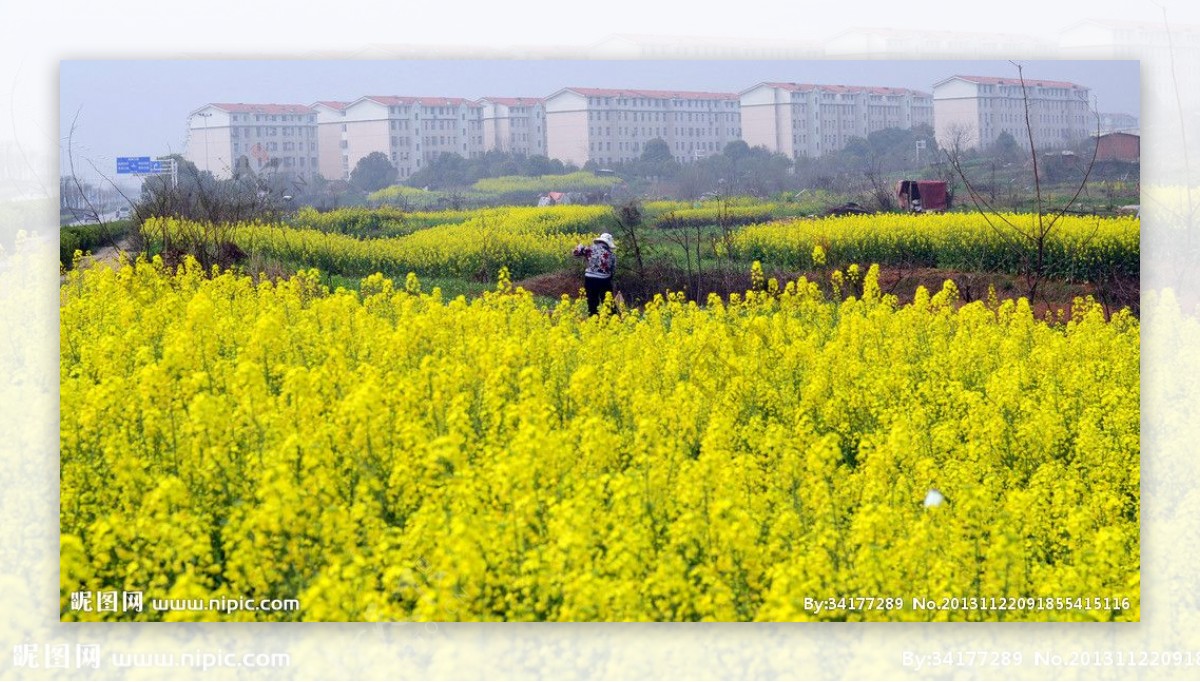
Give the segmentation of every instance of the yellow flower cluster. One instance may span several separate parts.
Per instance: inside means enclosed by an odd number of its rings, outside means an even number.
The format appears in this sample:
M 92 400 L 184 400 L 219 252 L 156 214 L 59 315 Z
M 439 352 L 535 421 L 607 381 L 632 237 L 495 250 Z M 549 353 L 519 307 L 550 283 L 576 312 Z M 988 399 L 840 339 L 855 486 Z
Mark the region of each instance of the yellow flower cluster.
M 437 192 L 403 185 L 392 185 L 370 193 L 367 197 L 369 201 L 377 203 L 401 200 L 416 200 L 428 202 L 434 201 L 441 195 Z
M 431 227 L 464 222 L 474 215 L 474 211 L 408 211 L 392 206 L 369 207 L 347 207 L 321 212 L 309 207 L 300 208 L 287 222 L 292 226 L 350 235 L 362 238 L 371 238 L 401 236 Z
M 580 241 L 579 234 L 604 231 L 604 223 L 610 213 L 605 206 L 557 206 L 553 207 L 510 207 L 472 211 L 467 219 L 456 213 L 450 223 L 426 228 L 400 237 L 367 239 L 315 229 L 248 223 L 227 226 L 224 231 L 244 252 L 317 267 L 326 272 L 361 276 L 377 272 L 402 273 L 413 271 L 421 273 L 467 277 L 493 273 L 501 267 L 508 267 L 514 277 L 523 277 L 567 266 L 572 248 Z M 197 231 L 173 218 L 151 218 L 146 221 L 146 232 L 153 235 Z M 416 214 L 416 220 L 440 214 Z
M 1078 300 L 1068 321 L 1039 321 L 1024 300 L 958 305 L 952 283 L 903 307 L 879 291 L 876 267 L 862 275 L 862 297 L 830 302 L 812 282 L 759 282 L 757 290 L 701 306 L 674 295 L 620 315 L 589 318 L 578 299 L 546 311 L 504 277 L 499 289 L 472 300 L 424 293 L 415 275 L 400 286 L 377 274 L 367 278 L 359 292 L 325 290 L 315 270 L 262 284 L 230 272 L 204 272 L 191 260 L 176 272 L 144 262 L 72 272 L 61 287 L 61 611 L 63 619 L 430 620 L 1136 620 L 1139 616 L 1139 323 L 1124 312 L 1109 319 L 1090 301 Z M 300 611 L 86 612 L 70 608 L 70 594 L 80 591 L 143 590 L 147 599 L 297 598 Z M 914 609 L 915 598 L 975 600 L 976 608 Z
M 480 179 L 471 186 L 475 191 L 493 194 L 501 194 L 521 192 L 578 191 L 584 192 L 608 190 L 620 182 L 619 178 L 598 176 L 589 171 L 579 171 L 573 173 L 533 177 L 525 176 L 505 176 Z
M 1034 214 L 1009 214 L 988 218 L 976 213 L 854 215 L 819 219 L 801 219 L 748 226 L 735 235 L 733 247 L 736 255 L 777 267 L 808 267 L 814 245 L 821 245 L 833 264 L 864 262 L 996 272 L 1022 272 L 1022 258 L 1034 255 L 1034 244 L 1025 236 L 1038 233 Z M 1070 281 L 1088 281 L 1117 276 L 1137 277 L 1139 273 L 1140 225 L 1137 217 L 1064 216 L 1053 226 L 1046 241 L 1047 276 Z
M 709 198 L 695 201 L 677 200 L 656 200 L 643 202 L 643 207 L 647 212 L 655 214 L 697 208 L 714 208 L 720 205 L 753 208 L 759 208 L 769 211 L 775 211 L 780 208 L 779 204 L 748 196 L 735 196 L 729 195 L 719 199 Z

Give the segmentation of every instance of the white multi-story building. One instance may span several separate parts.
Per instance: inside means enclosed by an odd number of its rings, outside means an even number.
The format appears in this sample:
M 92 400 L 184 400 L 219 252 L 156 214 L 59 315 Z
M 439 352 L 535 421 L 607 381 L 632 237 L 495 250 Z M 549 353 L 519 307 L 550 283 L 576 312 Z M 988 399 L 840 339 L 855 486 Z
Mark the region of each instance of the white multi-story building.
M 463 98 L 447 97 L 416 97 L 419 108 L 418 116 L 421 124 L 421 156 L 427 163 L 443 153 L 457 154 L 465 158 L 471 158 L 480 154 L 483 147 L 483 137 L 481 119 L 482 107 L 478 104 Z
M 360 160 L 373 152 L 382 152 L 397 169 L 400 181 L 407 178 L 442 153 L 453 153 L 468 158 L 482 154 L 484 143 L 480 105 L 461 98 L 394 96 L 364 96 L 350 103 L 318 102 L 313 109 L 318 112 L 322 155 L 320 167 L 327 177 L 347 179 Z
M 545 110 L 542 98 L 485 97 L 476 102 L 480 107 L 482 138 L 482 151 L 500 151 L 529 156 L 546 156 Z
M 1138 22 L 1124 19 L 1086 19 L 1060 30 L 1058 44 L 1049 50 L 1069 59 L 1133 60 L 1142 62 L 1139 66 L 1140 82 L 1143 86 L 1140 99 L 1149 120 L 1154 120 L 1159 113 L 1167 121 L 1174 118 L 1181 112 L 1190 112 L 1192 124 L 1198 120 L 1196 113 L 1200 108 L 1200 89 L 1186 85 L 1200 79 L 1200 25 L 1171 21 Z M 1168 146 L 1181 144 L 1177 135 L 1158 135 L 1146 140 L 1151 144 L 1157 143 Z M 1194 136 L 1187 136 L 1191 155 L 1200 152 L 1200 141 Z M 1095 104 L 1103 109 L 1114 103 L 1101 100 Z M 1180 125 L 1182 121 L 1175 120 L 1172 125 Z
M 933 102 L 931 94 L 904 88 L 764 82 L 742 91 L 740 101 L 743 138 L 749 146 L 761 146 L 791 158 L 814 157 L 842 149 L 852 137 L 866 138 L 870 133 L 889 128 L 907 128 L 933 124 Z
M 386 156 L 396 168 L 400 178 L 406 178 L 421 166 L 420 152 L 413 153 L 420 145 L 419 121 L 414 118 L 420 114 L 414 97 L 367 96 L 349 103 L 342 111 L 340 124 L 335 124 L 336 118 L 331 114 L 326 115 L 330 125 L 340 125 L 338 144 L 337 164 L 341 165 L 341 173 L 337 177 L 347 181 L 361 159 L 377 151 Z M 322 161 L 322 167 L 332 167 L 332 150 L 324 150 L 326 161 Z M 334 134 L 328 132 L 322 140 L 333 138 Z
M 702 60 L 738 59 L 789 60 L 822 58 L 826 56 L 826 46 L 823 40 L 800 40 L 794 35 L 785 39 L 773 39 L 757 38 L 751 41 L 737 40 L 724 36 L 713 36 L 666 34 L 622 33 L 609 35 L 587 47 L 586 52 L 598 59 L 675 60 L 681 59 Z M 578 47 L 563 47 L 563 57 L 568 59 L 580 52 Z
M 1045 39 L 1025 34 L 937 30 L 907 28 L 852 28 L 825 39 L 823 58 L 849 59 L 894 58 L 898 54 L 906 55 L 906 59 L 943 59 L 948 54 L 958 55 L 962 58 L 990 58 L 997 54 L 1007 55 L 1011 58 L 1034 58 L 1055 50 L 1054 43 Z
M 348 160 L 346 146 L 342 143 L 347 140 L 347 133 L 345 129 L 345 111 L 350 102 L 326 100 L 314 103 L 311 108 L 317 115 L 318 166 L 320 175 L 327 179 L 347 179 L 349 172 L 347 166 Z
M 1024 91 L 1020 78 L 954 75 L 935 83 L 933 93 L 937 140 L 942 149 L 986 148 L 992 145 L 1002 133 L 1008 133 L 1022 146 L 1028 148 L 1030 130 L 1036 149 L 1064 148 L 1094 133 L 1096 124 L 1089 102 L 1089 88 L 1074 83 L 1033 78 L 1025 78 Z M 1025 96 L 1029 99 L 1029 131 L 1026 125 Z
M 580 165 L 590 161 L 602 164 L 630 161 L 640 157 L 647 142 L 657 138 L 667 142 L 676 161 L 685 162 L 720 153 L 728 142 L 740 139 L 741 129 L 738 95 L 731 93 L 589 88 L 568 87 L 558 91 L 545 99 L 547 152 L 551 158 Z
M 190 113 L 188 117 L 188 134 L 184 156 L 202 171 L 209 171 L 217 178 L 231 178 L 240 161 L 255 173 L 272 172 L 310 180 L 318 173 L 317 114 L 309 106 L 294 104 L 210 103 Z
M 1100 134 L 1114 132 L 1136 133 L 1140 130 L 1139 117 L 1131 114 L 1123 113 L 1104 113 L 1100 115 Z

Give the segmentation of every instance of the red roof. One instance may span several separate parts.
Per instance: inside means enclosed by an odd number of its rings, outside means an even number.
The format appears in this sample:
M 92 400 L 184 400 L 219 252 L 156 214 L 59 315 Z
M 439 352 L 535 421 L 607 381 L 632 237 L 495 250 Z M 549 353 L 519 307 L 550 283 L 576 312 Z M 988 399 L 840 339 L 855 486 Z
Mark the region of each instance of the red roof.
M 410 104 L 415 103 L 416 98 L 410 97 L 388 96 L 366 96 L 362 99 L 367 99 L 386 106 L 392 106 L 404 104 Z
M 767 82 L 762 85 L 797 92 L 810 92 L 816 90 L 838 93 L 866 93 L 884 95 L 911 95 L 931 97 L 930 93 L 905 88 L 877 86 L 832 85 L 818 84 L 773 82 Z
M 564 90 L 569 90 L 588 97 L 640 97 L 652 99 L 683 99 L 700 100 L 705 99 L 736 100 L 740 98 L 737 93 L 654 90 L 628 89 L 613 89 L 591 88 L 568 87 Z
M 543 102 L 544 98 L 506 97 L 484 97 L 479 100 L 507 106 L 518 106 L 539 104 Z
M 473 105 L 474 103 L 464 98 L 454 97 L 420 97 L 416 99 L 424 106 L 448 106 Z
M 257 104 L 235 103 L 210 103 L 209 106 L 233 113 L 280 114 L 309 114 L 314 113 L 309 106 L 297 104 Z
M 981 84 L 1000 85 L 1020 85 L 1022 81 L 1018 78 L 1011 78 L 980 76 L 955 75 L 951 78 L 956 78 L 970 82 Z M 1065 88 L 1077 88 L 1086 89 L 1085 87 L 1069 82 L 1026 78 L 1024 83 L 1028 86 Z
M 344 110 L 349 104 L 349 102 L 341 101 L 318 101 L 312 106 L 321 105 L 326 106 L 326 107 L 338 110 Z
M 426 97 L 404 96 L 366 96 L 365 98 L 387 106 L 418 104 L 425 106 L 457 106 L 465 104 L 470 105 L 474 104 L 464 98 L 452 97 Z

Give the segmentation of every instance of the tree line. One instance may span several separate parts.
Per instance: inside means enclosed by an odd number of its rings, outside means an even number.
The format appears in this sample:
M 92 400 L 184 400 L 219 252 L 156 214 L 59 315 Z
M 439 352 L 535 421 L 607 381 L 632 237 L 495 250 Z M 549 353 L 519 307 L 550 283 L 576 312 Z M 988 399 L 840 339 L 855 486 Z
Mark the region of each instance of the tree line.
M 719 153 L 684 164 L 675 159 L 666 140 L 658 138 L 647 141 L 638 159 L 602 166 L 590 160 L 581 169 L 617 175 L 640 192 L 691 199 L 710 193 L 764 196 L 805 188 L 844 189 L 853 188 L 870 189 L 868 173 L 883 174 L 901 171 L 926 171 L 939 155 L 931 126 L 918 126 L 911 129 L 891 129 L 874 132 L 864 138 L 852 138 L 843 149 L 815 158 L 802 157 L 796 160 L 740 140 L 731 141 Z M 492 150 L 473 159 L 445 152 L 404 181 L 405 185 L 436 190 L 464 189 L 483 178 L 517 175 L 533 176 L 562 174 L 580 170 L 575 165 L 542 156 L 528 156 Z M 369 193 L 396 183 L 398 172 L 383 153 L 373 153 L 360 160 L 349 177 L 349 189 Z M 923 149 L 918 150 L 917 141 L 923 141 Z

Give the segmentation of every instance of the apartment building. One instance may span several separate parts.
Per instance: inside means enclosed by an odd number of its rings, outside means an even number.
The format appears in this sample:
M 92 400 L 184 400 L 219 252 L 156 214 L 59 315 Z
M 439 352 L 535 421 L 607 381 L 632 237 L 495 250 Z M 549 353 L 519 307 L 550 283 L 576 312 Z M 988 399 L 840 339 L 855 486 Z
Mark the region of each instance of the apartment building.
M 752 41 L 733 40 L 726 36 L 714 36 L 666 34 L 622 33 L 609 35 L 586 47 L 585 52 L 596 59 L 676 60 L 680 59 L 703 60 L 752 59 L 775 60 L 820 59 L 826 56 L 825 42 L 818 40 L 800 40 L 794 35 L 786 39 L 757 38 Z M 563 57 L 567 59 L 578 58 L 579 47 L 563 47 Z
M 1100 116 L 1100 133 L 1120 132 L 1137 133 L 1140 129 L 1139 117 L 1134 115 L 1123 113 L 1102 113 Z
M 480 108 L 482 139 L 481 151 L 500 151 L 529 156 L 546 156 L 545 110 L 543 100 L 538 98 L 485 97 L 477 101 Z
M 288 175 L 310 181 L 318 172 L 317 115 L 309 106 L 294 104 L 210 103 L 190 113 L 187 122 L 188 131 L 184 157 L 203 171 L 208 171 L 218 178 L 231 178 L 240 161 L 256 173 L 270 172 Z
M 373 152 L 383 153 L 398 170 L 398 179 L 404 180 L 442 153 L 453 153 L 470 158 L 482 153 L 484 146 L 481 105 L 461 98 L 398 96 L 365 96 L 351 102 L 319 102 L 313 105 L 319 119 L 321 156 L 320 167 L 324 177 L 347 179 L 359 161 Z
M 1025 148 L 1029 147 L 1024 101 L 1026 93 L 1030 102 L 1029 120 L 1035 147 L 1039 149 L 1064 148 L 1094 133 L 1096 123 L 1089 104 L 1090 89 L 1070 82 L 1026 78 L 1024 92 L 1019 78 L 955 75 L 934 83 L 933 94 L 937 141 L 942 148 L 988 148 L 1003 133 L 1007 133 Z
M 728 142 L 741 138 L 741 127 L 738 95 L 733 93 L 590 88 L 569 87 L 561 89 L 545 99 L 547 154 L 552 158 L 579 165 L 591 160 L 601 165 L 629 161 L 640 157 L 646 143 L 657 138 L 666 140 L 676 161 L 686 162 L 720 153 Z
M 974 55 L 982 59 L 1001 54 L 1016 58 L 1032 58 L 1053 52 L 1056 46 L 1053 41 L 1025 34 L 964 31 L 930 30 L 915 27 L 907 28 L 852 28 L 830 37 L 825 41 L 823 59 L 894 59 L 896 54 L 903 54 L 908 59 L 944 59 L 948 53 L 968 58 Z
M 1141 22 L 1124 19 L 1085 19 L 1060 30 L 1058 44 L 1046 51 L 1067 59 L 1140 60 L 1139 68 L 1141 83 L 1155 85 L 1146 87 L 1141 94 L 1141 103 L 1151 121 L 1159 113 L 1165 123 L 1178 112 L 1200 112 L 1200 88 L 1189 86 L 1200 78 L 1200 24 L 1175 21 L 1155 21 Z M 1167 146 L 1178 144 L 1173 136 L 1157 136 L 1149 140 L 1164 145 L 1164 152 L 1175 152 Z M 1164 153 L 1164 157 L 1179 158 L 1184 155 Z M 1101 100 L 1097 105 L 1104 107 L 1112 104 Z M 1199 147 L 1192 146 L 1191 153 L 1195 154 Z M 1178 87 L 1167 86 L 1175 82 L 1180 83 Z
M 482 108 L 478 103 L 461 98 L 424 97 L 416 99 L 421 109 L 417 114 L 421 125 L 421 154 L 425 163 L 444 153 L 454 153 L 466 158 L 472 158 L 482 153 L 483 139 L 481 118 Z
M 791 158 L 814 157 L 842 149 L 852 137 L 866 138 L 870 133 L 889 128 L 910 128 L 917 125 L 933 125 L 933 100 L 931 94 L 904 88 L 762 82 L 742 92 L 740 98 L 743 138 L 749 146 L 761 146 Z
M 348 138 L 345 129 L 345 111 L 351 102 L 343 101 L 325 100 L 316 102 L 309 107 L 317 114 L 318 167 L 320 175 L 326 179 L 344 179 L 348 176 L 346 148 L 342 143 Z

